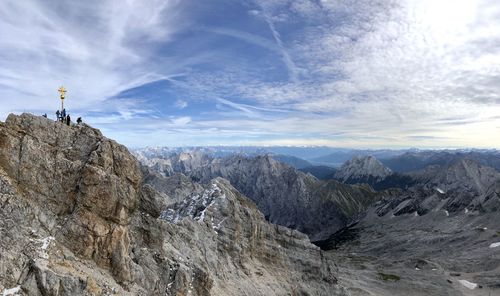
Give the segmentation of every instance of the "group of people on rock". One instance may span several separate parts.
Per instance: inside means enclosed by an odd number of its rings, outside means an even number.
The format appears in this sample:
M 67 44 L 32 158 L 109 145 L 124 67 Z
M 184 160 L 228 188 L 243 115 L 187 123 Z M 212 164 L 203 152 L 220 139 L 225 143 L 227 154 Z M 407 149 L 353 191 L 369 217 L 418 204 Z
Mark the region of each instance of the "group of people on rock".
M 58 121 L 64 123 L 65 123 L 69 126 L 71 123 L 71 118 L 69 114 L 66 114 L 66 109 L 64 109 L 61 111 L 57 110 L 56 113 L 57 122 Z
M 68 114 L 66 113 L 66 109 L 64 109 L 61 111 L 57 110 L 55 114 L 57 119 L 56 121 L 64 123 L 68 125 L 69 127 L 71 124 L 71 119 L 70 114 Z M 80 116 L 77 120 L 77 124 L 78 124 L 82 123 L 82 120 Z M 47 117 L 46 113 L 42 116 Z

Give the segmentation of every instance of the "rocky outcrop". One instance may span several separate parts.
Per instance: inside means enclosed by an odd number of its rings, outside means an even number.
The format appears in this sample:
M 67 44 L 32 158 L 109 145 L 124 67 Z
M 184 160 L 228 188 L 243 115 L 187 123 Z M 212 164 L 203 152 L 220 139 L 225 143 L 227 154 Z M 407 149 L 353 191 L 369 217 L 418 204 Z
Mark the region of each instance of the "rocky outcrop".
M 128 281 L 132 278 L 127 267 L 129 259 L 128 253 L 129 237 L 127 226 L 130 222 L 130 214 L 137 208 L 137 195 L 142 176 L 136 161 L 128 152 L 125 147 L 103 137 L 99 131 L 86 126 L 70 127 L 55 123 L 50 120 L 25 114 L 19 117 L 10 115 L 1 127 L 0 142 L 0 163 L 6 178 L 15 184 L 16 198 L 7 202 L 16 202 L 20 199 L 27 203 L 30 211 L 41 211 L 37 213 L 31 213 L 38 225 L 59 239 L 63 238 L 67 247 L 83 258 L 94 260 L 99 266 L 110 269 L 119 281 Z
M 24 114 L 20 116 L 10 115 L 4 124 L 0 122 L 0 236 L 0 291 L 14 291 L 28 295 L 299 295 L 343 295 L 343 290 L 336 283 L 334 265 L 300 233 L 267 223 L 254 205 L 225 181 L 218 178 L 205 188 L 182 179 L 162 180 L 148 184 L 138 163 L 125 147 L 104 137 L 99 131 L 86 125 L 68 126 L 40 117 Z M 166 219 L 170 209 L 178 215 L 176 220 Z M 160 193 L 154 187 L 160 183 L 165 191 Z M 188 195 L 185 185 L 194 190 Z

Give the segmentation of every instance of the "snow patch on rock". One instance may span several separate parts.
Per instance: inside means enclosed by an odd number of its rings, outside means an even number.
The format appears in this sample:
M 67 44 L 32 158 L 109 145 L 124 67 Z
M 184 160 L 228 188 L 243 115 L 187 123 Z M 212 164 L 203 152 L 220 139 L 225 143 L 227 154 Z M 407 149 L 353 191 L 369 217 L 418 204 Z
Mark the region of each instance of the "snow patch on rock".
M 493 248 L 500 247 L 500 242 L 495 242 L 497 243 L 493 243 L 488 247 Z
M 478 285 L 475 283 L 470 282 L 466 280 L 459 280 L 458 282 L 467 288 L 472 290 L 476 288 L 477 288 Z
M 49 258 L 48 253 L 48 251 L 47 251 L 49 247 L 51 242 L 55 240 L 55 237 L 51 236 L 41 239 L 31 240 L 42 244 L 40 248 L 39 255 L 40 258 L 47 259 Z
M 5 289 L 2 294 L 2 296 L 10 296 L 19 295 L 18 293 L 20 292 L 21 286 L 19 286 L 9 289 Z

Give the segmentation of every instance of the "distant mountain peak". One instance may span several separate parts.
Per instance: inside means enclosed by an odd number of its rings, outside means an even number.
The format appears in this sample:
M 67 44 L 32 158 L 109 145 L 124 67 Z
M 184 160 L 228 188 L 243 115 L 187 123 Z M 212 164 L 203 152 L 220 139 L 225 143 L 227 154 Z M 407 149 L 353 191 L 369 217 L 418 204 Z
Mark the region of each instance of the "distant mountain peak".
M 347 183 L 364 183 L 362 182 L 370 183 L 374 181 L 378 181 L 382 180 L 388 176 L 392 174 L 392 172 L 389 168 L 385 167 L 382 163 L 373 156 L 369 155 L 370 156 L 356 156 L 344 163 L 341 167 L 335 174 L 335 178 Z

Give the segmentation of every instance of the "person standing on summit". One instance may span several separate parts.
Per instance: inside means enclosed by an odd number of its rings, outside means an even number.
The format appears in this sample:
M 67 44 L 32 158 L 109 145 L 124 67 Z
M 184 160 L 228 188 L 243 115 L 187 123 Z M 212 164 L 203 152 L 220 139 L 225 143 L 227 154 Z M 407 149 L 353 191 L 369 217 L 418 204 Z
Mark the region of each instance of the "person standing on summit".
M 66 118 L 66 123 L 69 127 L 71 123 L 71 119 L 69 113 Z

